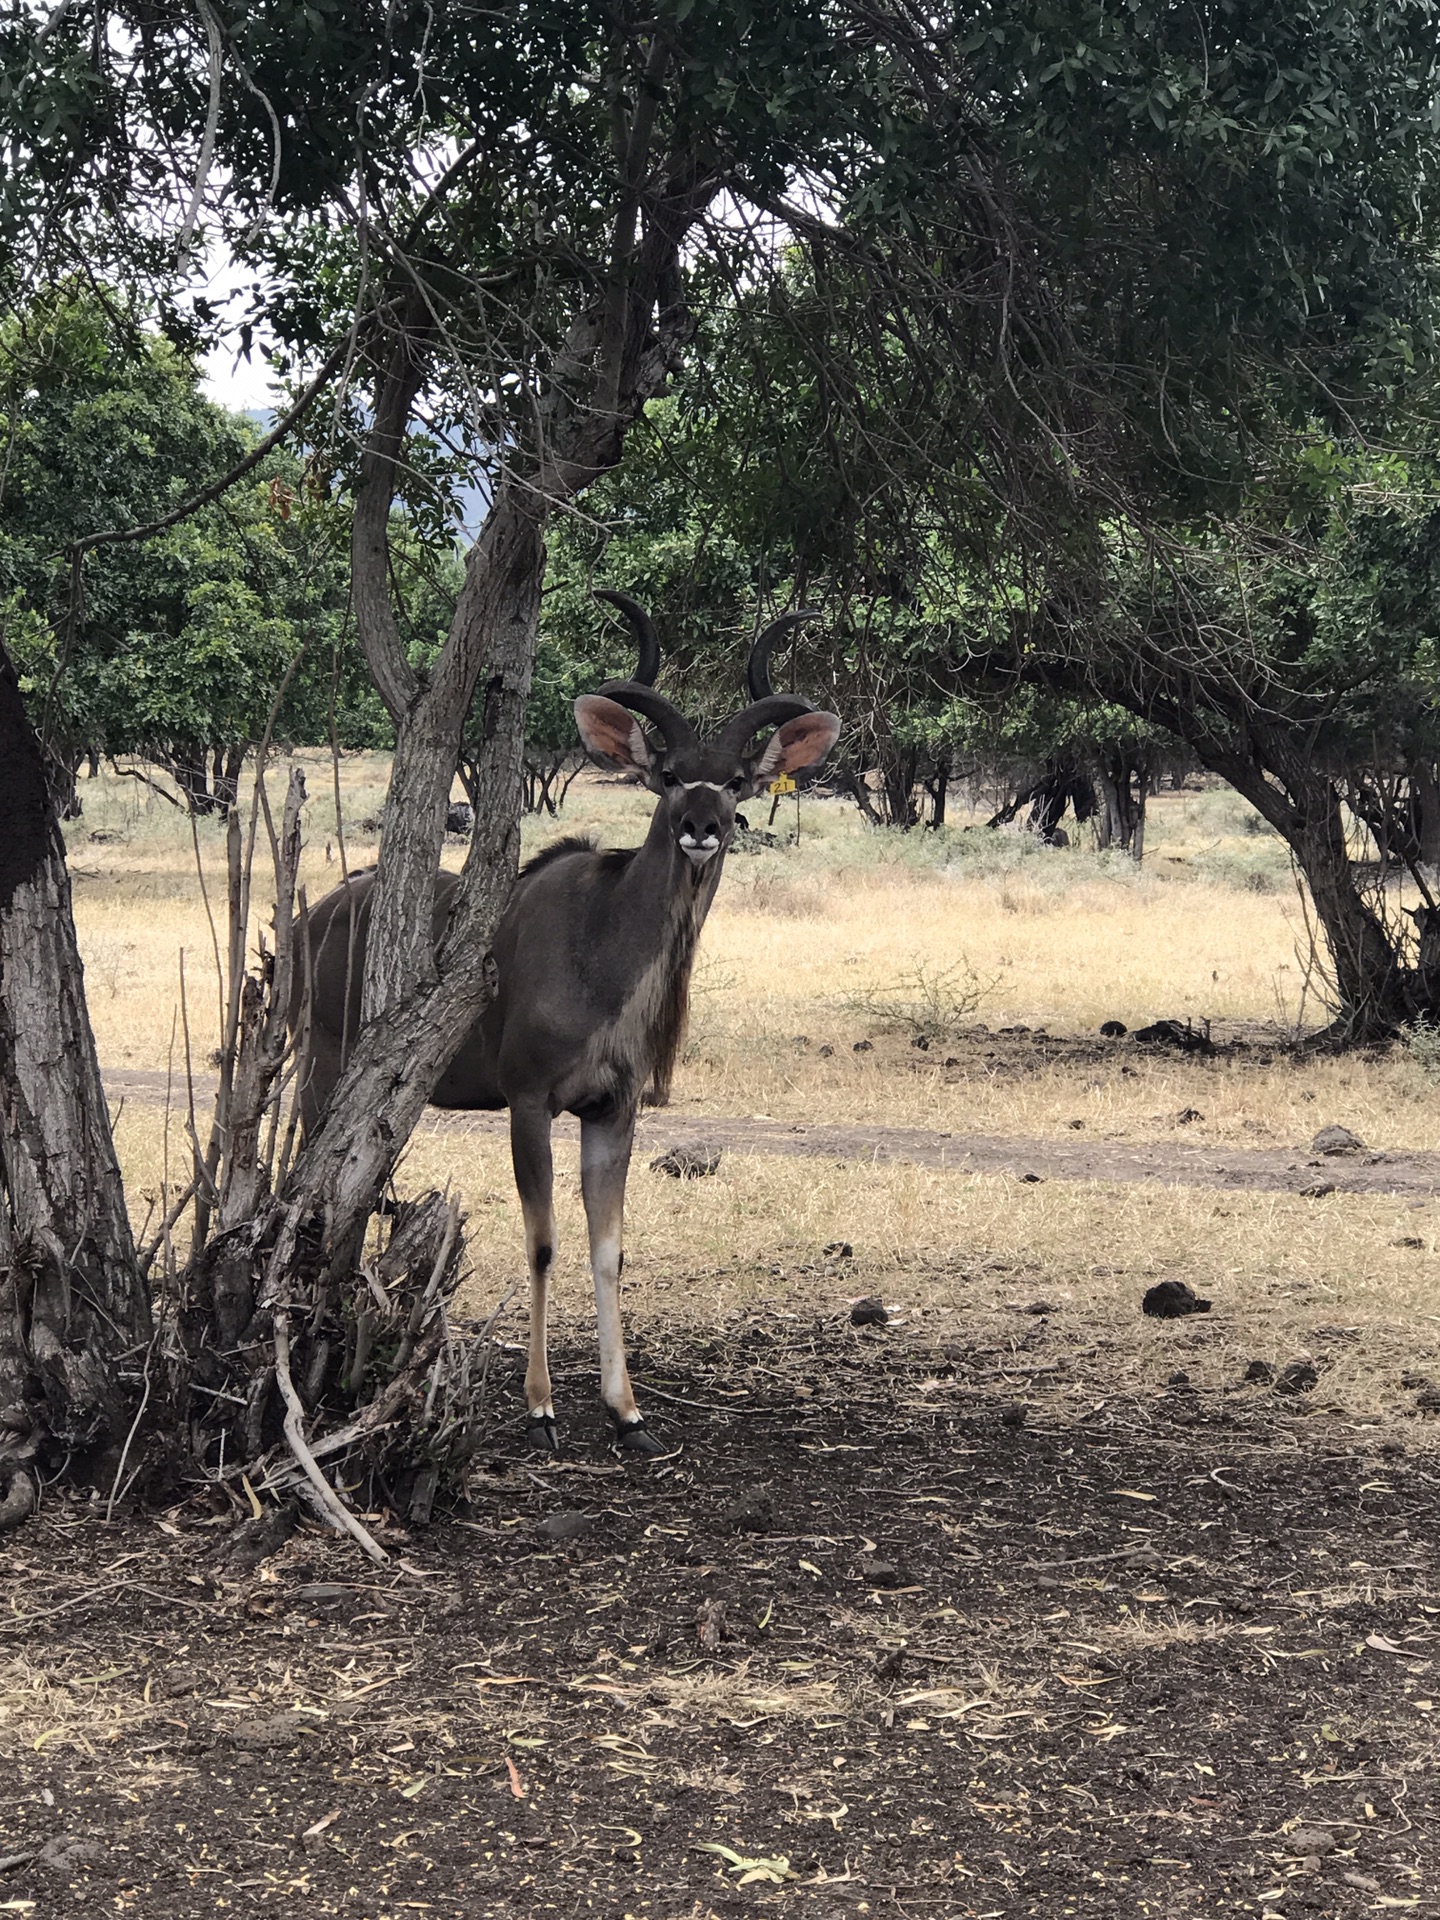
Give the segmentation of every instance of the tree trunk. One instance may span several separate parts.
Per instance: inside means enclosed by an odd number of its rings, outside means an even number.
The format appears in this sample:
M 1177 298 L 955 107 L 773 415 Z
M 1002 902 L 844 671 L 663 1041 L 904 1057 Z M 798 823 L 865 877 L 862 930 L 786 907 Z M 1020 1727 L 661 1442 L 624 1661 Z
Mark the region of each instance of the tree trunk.
M 945 821 L 949 776 L 949 767 L 943 763 L 937 766 L 933 780 L 928 786 L 931 799 L 931 816 L 929 824 L 932 830 L 938 830 L 944 826 Z
M 1291 746 L 1256 734 L 1253 752 L 1245 756 L 1196 747 L 1204 764 L 1232 784 L 1285 839 L 1304 878 L 1326 940 L 1339 1007 L 1338 1036 L 1358 1044 L 1390 1038 L 1402 1022 L 1416 1011 L 1399 955 L 1380 920 L 1362 898 L 1349 855 L 1340 795 L 1335 783 Z
M 544 529 L 555 505 L 578 494 L 620 460 L 627 428 L 674 374 L 693 328 L 679 265 L 685 237 L 719 185 L 687 164 L 662 195 L 646 196 L 643 226 L 638 191 L 620 196 L 606 301 L 577 315 L 536 399 L 536 431 L 528 461 L 518 447 L 472 549 L 446 642 L 423 678 L 408 662 L 390 595 L 391 510 L 411 413 L 434 351 L 435 319 L 427 300 L 405 280 L 399 283 L 355 498 L 350 556 L 355 627 L 371 674 L 396 728 L 396 743 L 365 953 L 361 1026 L 320 1128 L 309 1136 L 269 1222 L 276 1232 L 255 1303 L 262 1313 L 293 1297 L 293 1286 L 352 1267 L 380 1192 L 449 1059 L 494 993 L 494 965 L 489 949 L 518 867 L 524 733 L 545 562 Z M 446 810 L 467 722 L 473 726 L 478 707 L 480 744 L 472 757 L 475 827 L 439 954 L 435 950 L 433 910 Z M 653 130 L 654 99 L 645 94 L 635 109 L 632 146 L 640 157 Z M 670 55 L 658 37 L 650 61 L 658 77 Z
M 1138 865 L 1143 858 L 1144 830 L 1149 781 L 1148 760 L 1144 754 L 1136 754 L 1117 744 L 1100 746 L 1094 755 L 1095 779 L 1101 803 L 1096 816 L 1097 843 L 1101 850 L 1115 848 L 1129 853 Z
M 61 820 L 73 820 L 83 817 L 83 804 L 78 791 L 78 771 L 84 755 L 81 750 L 51 746 L 46 757 L 48 777 L 54 810 Z
M 248 749 L 245 744 L 214 749 L 212 785 L 214 808 L 223 813 L 231 812 L 238 806 L 240 777 Z
M 545 558 L 540 521 L 543 505 L 517 488 L 496 502 L 470 557 L 455 622 L 484 682 L 483 746 L 471 764 L 476 825 L 446 939 L 438 958 L 429 933 L 443 817 L 470 703 L 439 673 L 399 717 L 380 868 L 405 910 L 419 917 L 425 934 L 418 986 L 402 956 L 387 952 L 373 922 L 367 939 L 364 1019 L 324 1125 L 302 1152 L 285 1195 L 290 1219 L 325 1218 L 325 1266 L 335 1272 L 349 1264 L 393 1165 L 465 1031 L 478 1020 L 494 989 L 489 947 L 510 892 L 518 857 L 524 707 L 528 696 Z M 271 1268 L 279 1285 L 294 1248 L 282 1233 Z
M 207 815 L 216 811 L 216 803 L 210 792 L 207 756 L 204 748 L 188 745 L 173 746 L 161 763 L 169 770 L 185 798 L 190 812 L 194 815 Z
M 1137 786 L 1133 801 L 1131 838 L 1129 851 L 1137 867 L 1143 862 L 1148 796 L 1148 776 L 1142 764 L 1137 781 Z
M 913 749 L 898 748 L 891 743 L 882 748 L 881 768 L 886 805 L 886 815 L 890 825 L 910 829 L 916 824 L 918 816 L 914 795 L 916 782 L 917 756 Z
M 855 801 L 863 817 L 870 825 L 879 826 L 884 824 L 874 805 L 872 797 L 863 777 L 852 763 L 846 762 L 837 768 L 834 775 L 835 784 L 841 791 L 848 792 Z
M 1440 868 L 1440 781 L 1435 764 L 1422 762 L 1416 764 L 1411 770 L 1414 816 L 1420 863 L 1432 870 Z
M 86 1004 L 63 845 L 36 736 L 27 719 L 13 665 L 0 644 L 0 1256 L 0 1474 L 6 1454 L 30 1457 L 47 1446 L 91 1463 L 116 1447 L 128 1429 L 151 1329 L 150 1302 L 138 1268 Z

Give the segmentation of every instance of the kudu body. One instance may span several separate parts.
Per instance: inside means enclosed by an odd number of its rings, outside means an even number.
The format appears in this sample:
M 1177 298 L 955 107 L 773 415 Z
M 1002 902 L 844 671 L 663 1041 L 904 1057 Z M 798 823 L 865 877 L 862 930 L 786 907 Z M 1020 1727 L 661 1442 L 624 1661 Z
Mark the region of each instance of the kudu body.
M 777 776 L 816 764 L 835 742 L 840 721 L 796 697 L 769 691 L 767 657 L 779 633 L 806 615 L 785 615 L 756 640 L 747 674 L 752 703 L 703 742 L 678 709 L 652 689 L 660 652 L 649 618 L 628 596 L 605 593 L 635 626 L 641 648 L 636 674 L 575 702 L 581 741 L 600 766 L 637 775 L 659 800 L 641 847 L 601 852 L 588 839 L 562 838 L 524 866 L 493 943 L 498 992 L 436 1086 L 433 1105 L 461 1110 L 509 1108 L 513 1166 L 523 1213 L 530 1286 L 529 1356 L 525 1384 L 531 1441 L 552 1451 L 558 1446 L 547 1359 L 547 1309 L 555 1246 L 551 1128 L 555 1115 L 568 1110 L 580 1119 L 582 1187 L 598 1321 L 602 1396 L 623 1446 L 643 1454 L 661 1451 L 637 1408 L 627 1371 L 620 1317 L 623 1206 L 637 1110 L 647 1086 L 666 1091 L 684 1029 L 693 954 L 732 840 L 737 805 Z M 366 871 L 326 897 L 309 914 L 313 983 L 309 1060 L 302 1094 L 306 1127 L 318 1126 L 358 1025 L 373 872 Z M 441 874 L 435 904 L 437 940 L 446 922 L 457 881 Z M 648 739 L 634 715 L 653 722 L 661 740 Z M 755 736 L 772 728 L 769 739 L 752 752 Z

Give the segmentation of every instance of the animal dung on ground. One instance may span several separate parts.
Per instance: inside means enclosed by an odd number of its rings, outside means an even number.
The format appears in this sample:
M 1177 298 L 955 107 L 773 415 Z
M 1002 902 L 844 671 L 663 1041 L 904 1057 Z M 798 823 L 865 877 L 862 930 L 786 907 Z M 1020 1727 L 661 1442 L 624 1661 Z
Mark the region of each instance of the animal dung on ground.
M 1028 1171 L 1020 1175 L 1021 1183 L 1028 1184 L 1043 1184 L 1043 1177 L 1032 1171 Z
M 1056 1304 L 1042 1299 L 1028 1303 L 1020 1310 L 1027 1315 L 1037 1317 L 1043 1317 L 1051 1315 L 1061 1310 Z
M 1204 1120 L 1203 1112 L 1192 1107 L 1187 1107 L 1178 1111 L 1174 1116 L 1175 1123 L 1181 1125 L 1187 1125 Z
M 852 1052 L 861 1053 L 867 1053 L 873 1050 L 873 1043 L 867 1039 L 863 1039 L 853 1044 Z
M 888 1323 L 889 1315 L 884 1303 L 877 1297 L 870 1296 L 854 1301 L 850 1311 L 850 1323 L 855 1326 L 884 1325 Z
M 1249 1362 L 1242 1377 L 1244 1383 L 1251 1384 L 1270 1385 L 1274 1378 L 1274 1368 L 1263 1359 L 1256 1358 Z
M 284 1711 L 241 1721 L 229 1728 L 228 1737 L 232 1744 L 243 1749 L 256 1751 L 288 1748 L 296 1745 L 306 1730 L 305 1716 L 297 1712 Z
M 556 1543 L 566 1543 L 584 1536 L 592 1531 L 596 1524 L 595 1518 L 580 1511 L 563 1511 L 548 1517 L 540 1523 L 539 1531 L 546 1539 Z
M 1207 1030 L 1195 1028 L 1188 1019 L 1184 1023 L 1171 1019 L 1161 1019 L 1134 1032 L 1133 1039 L 1142 1046 L 1167 1047 L 1180 1051 L 1206 1053 L 1214 1050 Z
M 1310 1147 L 1312 1151 L 1326 1155 L 1343 1155 L 1367 1151 L 1366 1143 L 1356 1134 L 1344 1126 L 1332 1124 L 1321 1128 L 1314 1137 Z
M 1274 1389 L 1277 1394 L 1293 1395 L 1311 1391 L 1319 1384 L 1319 1374 L 1314 1364 L 1307 1360 L 1297 1360 L 1286 1366 L 1274 1381 Z
M 1142 1300 L 1142 1312 L 1147 1316 L 1165 1319 L 1174 1319 L 1211 1311 L 1211 1300 L 1198 1298 L 1191 1288 L 1183 1281 L 1169 1280 L 1158 1283 L 1147 1291 Z
M 1286 1852 L 1291 1856 L 1313 1857 L 1327 1853 L 1335 1849 L 1337 1842 L 1333 1834 L 1323 1829 L 1300 1827 L 1292 1831 L 1285 1839 Z
M 1336 1191 L 1335 1183 L 1330 1181 L 1314 1181 L 1299 1189 L 1300 1196 L 1312 1199 L 1317 1199 L 1329 1196 Z
M 1424 1250 L 1425 1242 L 1420 1236 L 1406 1235 L 1392 1239 L 1390 1245 L 1396 1249 Z
M 1111 1038 L 1121 1038 L 1126 1037 L 1128 1030 L 1126 1024 L 1116 1019 L 1109 1019 L 1102 1023 L 1099 1030 L 1102 1037 Z
M 822 1250 L 823 1256 L 828 1259 L 848 1260 L 853 1258 L 853 1246 L 847 1241 L 835 1241 L 824 1246 Z
M 1024 1405 L 1019 1403 L 1012 1403 L 1001 1410 L 1000 1421 L 1002 1425 L 1011 1428 L 1018 1428 L 1024 1426 L 1027 1416 L 1027 1411 Z
M 693 1179 L 715 1175 L 718 1170 L 722 1156 L 721 1150 L 695 1143 L 688 1145 L 674 1145 L 650 1163 L 650 1171 L 666 1174 L 677 1179 Z
M 864 1558 L 859 1564 L 859 1573 L 868 1586 L 884 1589 L 894 1589 L 903 1584 L 904 1576 L 895 1564 L 880 1558 Z
M 773 1524 L 774 1514 L 773 1498 L 768 1491 L 762 1490 L 741 1497 L 725 1508 L 721 1516 L 721 1524 L 726 1531 L 760 1533 L 768 1532 Z

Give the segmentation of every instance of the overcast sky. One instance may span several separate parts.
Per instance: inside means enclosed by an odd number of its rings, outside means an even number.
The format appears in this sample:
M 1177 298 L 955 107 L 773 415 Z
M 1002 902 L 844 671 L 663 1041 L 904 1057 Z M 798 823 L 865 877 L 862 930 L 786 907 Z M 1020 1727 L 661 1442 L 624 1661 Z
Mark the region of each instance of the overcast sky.
M 249 362 L 238 356 L 231 344 L 210 352 L 202 361 L 204 390 L 210 398 L 229 409 L 242 412 L 266 412 L 274 406 L 271 371 L 257 352 Z
M 275 404 L 271 371 L 257 349 L 248 362 L 238 354 L 238 332 L 231 331 L 225 343 L 201 359 L 204 390 L 210 398 L 232 410 L 242 412 L 269 412 Z M 250 303 L 245 294 L 253 275 L 236 267 L 226 251 L 216 246 L 208 246 L 203 274 L 190 288 L 222 308 L 230 328 L 237 329 Z

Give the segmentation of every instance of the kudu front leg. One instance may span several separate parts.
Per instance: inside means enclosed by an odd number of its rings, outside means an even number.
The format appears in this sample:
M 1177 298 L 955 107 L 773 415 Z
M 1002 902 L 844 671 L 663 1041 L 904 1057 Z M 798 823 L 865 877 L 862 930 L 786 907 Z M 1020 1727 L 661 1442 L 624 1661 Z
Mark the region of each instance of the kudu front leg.
M 547 1342 L 548 1297 L 556 1244 L 553 1204 L 553 1172 L 550 1113 L 545 1109 L 528 1107 L 511 1109 L 512 1162 L 523 1214 L 530 1291 L 529 1346 L 525 1386 L 528 1414 L 528 1438 L 533 1448 L 552 1453 L 560 1451 L 548 1365 Z
M 615 1425 L 619 1444 L 628 1451 L 654 1456 L 665 1450 L 647 1430 L 634 1398 L 627 1368 L 620 1314 L 624 1197 L 633 1140 L 634 1114 L 609 1119 L 582 1121 L 581 1140 L 582 1191 L 588 1226 L 590 1257 L 595 1293 L 601 1367 L 601 1396 Z

